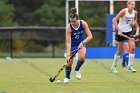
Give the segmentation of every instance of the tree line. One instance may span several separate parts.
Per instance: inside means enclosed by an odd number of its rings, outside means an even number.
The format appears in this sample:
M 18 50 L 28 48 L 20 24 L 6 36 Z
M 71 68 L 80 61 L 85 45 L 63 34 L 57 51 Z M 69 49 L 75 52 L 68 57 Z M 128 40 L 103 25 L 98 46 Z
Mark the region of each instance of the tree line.
M 65 0 L 0 0 L 0 26 L 65 26 Z M 104 27 L 106 26 L 105 21 L 106 21 L 105 18 L 106 14 L 109 13 L 109 1 L 95 2 L 84 2 L 80 1 L 79 4 L 79 14 L 80 18 L 86 20 L 88 24 L 92 27 Z M 114 2 L 114 10 L 115 14 L 119 12 L 122 8 L 126 7 L 126 2 L 122 1 L 120 2 Z M 136 4 L 136 8 L 138 12 L 140 8 L 140 2 L 137 1 Z M 74 2 L 70 2 L 70 7 L 74 7 Z M 140 23 L 140 15 L 138 15 L 138 19 Z
M 64 28 L 65 24 L 65 0 L 0 0 L 0 27 L 22 26 L 57 26 L 55 27 L 63 26 Z M 83 1 L 79 2 L 79 18 L 84 20 L 88 23 L 90 27 L 105 27 L 106 25 L 106 14 L 109 13 L 109 1 L 95 2 L 81 2 Z M 105 32 L 95 32 L 93 31 L 94 40 L 90 42 L 89 46 L 96 46 L 94 45 L 100 46 L 104 46 L 105 44 Z M 115 14 L 119 12 L 121 9 L 126 7 L 126 2 L 124 1 L 120 1 L 122 2 L 114 2 L 114 7 L 115 5 L 114 12 Z M 21 40 L 15 40 L 13 45 L 16 50 L 17 48 L 18 45 L 22 45 L 23 41 Z M 138 0 L 136 3 L 136 9 L 139 13 L 140 9 L 140 3 Z M 6 47 L 6 41 L 2 40 L 4 41 L 1 40 L 1 49 Z M 40 44 L 36 44 L 37 41 L 32 41 L 32 43 L 31 43 L 33 47 L 38 45 Z M 74 7 L 74 2 L 70 2 L 70 7 Z M 140 22 L 140 16 L 138 12 L 138 22 Z M 42 44 L 39 45 L 45 45 L 46 41 Z M 19 47 L 25 47 L 25 45 L 21 46 Z M 26 40 L 26 42 L 29 42 L 29 40 Z M 98 38 L 101 37 L 103 38 Z M 7 46 L 8 48 L 8 43 Z

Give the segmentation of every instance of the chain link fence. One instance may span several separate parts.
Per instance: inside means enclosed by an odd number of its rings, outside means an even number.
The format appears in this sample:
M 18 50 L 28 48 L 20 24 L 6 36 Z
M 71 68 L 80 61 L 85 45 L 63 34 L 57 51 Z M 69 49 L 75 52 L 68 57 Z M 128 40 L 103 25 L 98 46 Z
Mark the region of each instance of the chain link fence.
M 0 43 L 1 41 L 0 47 L 0 51 L 1 57 L 11 56 L 12 57 L 63 57 L 65 50 L 65 27 L 1 27 L 0 30 Z M 91 42 L 86 45 L 90 47 L 97 46 L 105 46 L 105 28 L 91 28 L 91 32 L 92 32 L 94 38 Z

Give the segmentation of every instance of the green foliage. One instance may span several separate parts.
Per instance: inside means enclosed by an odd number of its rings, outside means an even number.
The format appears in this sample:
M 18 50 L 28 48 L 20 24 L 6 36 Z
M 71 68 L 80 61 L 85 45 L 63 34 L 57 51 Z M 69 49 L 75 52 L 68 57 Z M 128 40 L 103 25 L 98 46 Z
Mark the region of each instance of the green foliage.
M 48 4 L 44 4 L 41 8 L 35 11 L 32 15 L 32 20 L 34 25 L 40 25 L 55 26 L 63 26 L 65 22 L 65 14 L 64 16 L 65 12 L 65 9 L 62 7 L 57 8 L 59 7 L 57 6 L 58 7 L 54 6 L 53 8 L 49 5 Z
M 18 25 L 27 26 L 32 26 L 30 25 L 35 26 L 64 26 L 65 24 L 65 20 L 64 22 L 65 18 L 65 0 L 62 0 L 58 2 L 59 1 L 53 0 L 19 0 L 21 1 L 17 0 L 14 0 L 9 3 L 13 4 L 16 8 L 14 12 L 15 13 L 15 17 L 16 21 L 20 24 Z
M 0 47 L 0 51 L 3 52 L 10 52 L 10 40 L 6 39 L 8 40 L 1 39 L 0 42 L 1 42 Z
M 1 0 L 0 3 L 0 21 L 1 19 L 0 25 L 3 26 L 13 26 L 17 25 L 26 26 L 65 26 L 65 0 L 58 0 L 60 1 L 54 0 Z M 105 1 L 99 2 L 92 1 L 94 2 L 84 2 L 80 1 L 79 4 L 79 12 L 80 18 L 85 20 L 90 25 L 88 26 L 101 27 L 105 27 L 105 19 L 106 13 L 110 12 L 109 11 L 109 2 Z M 120 2 L 114 2 L 115 7 L 114 9 L 115 13 L 118 13 L 121 9 L 126 7 L 126 2 L 122 1 Z M 138 12 L 139 10 L 139 6 L 140 2 L 136 2 L 136 8 Z M 138 16 L 140 16 L 139 14 Z M 139 18 L 138 20 L 140 20 Z
M 25 26 L 65 26 L 65 1 L 67 0 L 0 0 L 0 26 Z M 109 2 L 106 1 L 96 2 L 95 1 L 91 2 L 80 1 L 79 4 L 79 13 L 80 19 L 82 19 L 86 21 L 88 23 L 89 27 L 104 27 L 106 26 L 105 22 L 106 22 L 105 18 L 107 13 L 109 13 Z M 15 41 L 13 46 L 17 51 L 22 49 L 25 51 L 29 50 L 31 48 L 30 52 L 31 51 L 33 51 L 36 49 L 37 51 L 41 51 L 42 46 L 46 46 L 53 42 L 35 41 L 27 41 L 30 46 L 28 48 L 25 43 L 21 40 L 16 40 L 18 41 Z M 93 40 L 86 45 L 91 46 L 104 46 L 105 44 L 105 33 L 99 32 L 94 32 L 93 30 Z M 126 7 L 126 3 L 125 1 L 121 2 L 123 1 L 119 2 L 114 2 L 114 12 L 117 14 L 121 9 Z M 1 40 L 1 49 L 8 48 L 8 45 L 7 40 Z M 136 9 L 138 12 L 138 20 L 140 26 L 140 17 L 139 13 L 140 7 L 140 1 L 136 2 Z M 64 44 L 62 44 L 62 45 L 57 42 L 58 43 L 54 43 L 60 47 L 64 47 Z M 74 6 L 74 2 L 73 1 L 69 7 Z M 137 45 L 140 45 L 140 43 L 137 43 Z M 99 37 L 103 37 L 99 39 L 98 40 Z M 23 49 L 23 48 L 27 48 L 28 49 Z
M 0 3 L 0 26 L 13 26 L 17 25 L 16 21 L 13 20 L 14 16 L 14 10 L 15 10 L 14 6 L 10 4 L 6 4 L 5 2 L 1 0 Z M 6 1 L 7 0 L 5 0 L 5 1 Z
M 86 20 L 89 25 L 89 26 L 94 27 L 92 26 L 97 27 L 105 27 L 105 20 L 106 14 L 108 11 L 107 6 L 108 8 L 107 3 L 108 2 L 80 2 L 79 13 L 80 18 Z
M 15 12 L 14 10 L 15 17 L 13 18 L 17 21 L 19 25 L 24 26 L 31 26 L 32 24 L 31 20 L 32 18 L 31 19 L 32 12 L 39 8 L 39 6 L 40 8 L 43 3 L 42 0 L 9 0 L 9 3 L 15 6 Z

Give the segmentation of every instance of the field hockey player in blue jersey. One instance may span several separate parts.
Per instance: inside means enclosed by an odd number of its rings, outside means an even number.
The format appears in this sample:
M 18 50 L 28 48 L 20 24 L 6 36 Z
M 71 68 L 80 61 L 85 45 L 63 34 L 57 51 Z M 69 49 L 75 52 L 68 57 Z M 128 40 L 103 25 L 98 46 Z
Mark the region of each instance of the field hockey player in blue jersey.
M 89 28 L 87 23 L 83 20 L 81 20 L 78 18 L 77 9 L 75 8 L 71 8 L 70 15 L 70 19 L 69 17 L 70 22 L 66 27 L 66 49 L 67 53 L 66 53 L 67 55 L 66 56 L 67 64 L 65 68 L 65 74 L 64 83 L 68 83 L 70 80 L 70 74 L 72 69 L 73 59 L 70 59 L 70 58 L 74 53 L 75 50 L 78 50 L 78 58 L 77 63 L 75 67 L 75 70 L 76 78 L 80 80 L 81 79 L 81 75 L 80 70 L 81 67 L 85 61 L 86 49 L 85 44 L 91 40 L 92 38 L 92 34 Z

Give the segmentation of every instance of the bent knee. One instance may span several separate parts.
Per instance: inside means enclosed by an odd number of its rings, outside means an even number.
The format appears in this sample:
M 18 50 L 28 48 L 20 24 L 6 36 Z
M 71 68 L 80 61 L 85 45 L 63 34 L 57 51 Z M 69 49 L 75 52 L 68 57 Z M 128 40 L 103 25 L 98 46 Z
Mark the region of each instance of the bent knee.
M 71 67 L 73 63 L 74 62 L 67 62 L 67 66 L 70 66 Z
M 130 49 L 130 53 L 134 53 L 135 49 L 135 47 L 131 47 Z
M 85 61 L 85 56 L 82 56 L 80 57 L 79 58 L 80 61 Z

